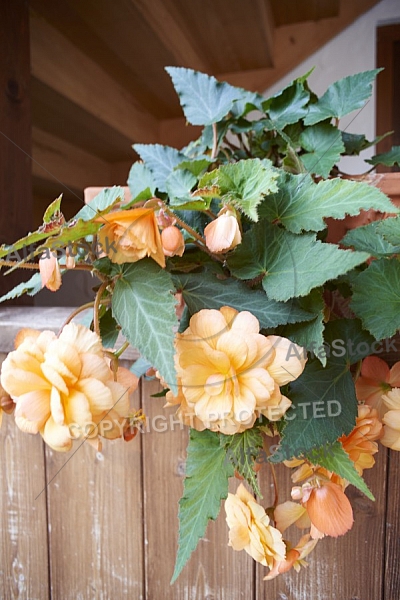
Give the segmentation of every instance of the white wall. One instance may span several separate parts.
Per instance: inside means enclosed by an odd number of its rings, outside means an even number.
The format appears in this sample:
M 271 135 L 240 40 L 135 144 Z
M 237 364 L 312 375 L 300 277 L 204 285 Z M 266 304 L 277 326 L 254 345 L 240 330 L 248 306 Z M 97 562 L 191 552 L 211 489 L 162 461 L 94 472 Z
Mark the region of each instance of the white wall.
M 267 98 L 281 90 L 295 78 L 306 73 L 315 65 L 315 69 L 309 79 L 310 87 L 320 96 L 331 83 L 345 76 L 372 69 L 376 67 L 376 26 L 400 22 L 400 0 L 383 0 L 373 8 L 358 19 L 350 26 L 320 49 L 265 92 Z M 370 101 L 358 114 L 355 112 L 342 119 L 340 126 L 343 130 L 356 115 L 356 117 L 346 131 L 353 133 L 364 133 L 370 141 L 375 135 L 375 99 L 373 95 Z M 352 174 L 365 172 L 370 166 L 362 159 L 374 155 L 374 148 L 362 152 L 362 157 L 343 158 L 340 164 L 342 170 Z

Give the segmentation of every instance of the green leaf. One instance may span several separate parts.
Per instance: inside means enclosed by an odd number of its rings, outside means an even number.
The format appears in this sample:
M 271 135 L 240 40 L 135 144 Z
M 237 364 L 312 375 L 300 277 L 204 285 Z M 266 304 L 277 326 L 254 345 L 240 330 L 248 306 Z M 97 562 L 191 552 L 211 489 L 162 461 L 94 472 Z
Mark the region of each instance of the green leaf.
M 226 436 L 221 434 L 221 443 L 224 447 L 226 452 L 226 456 L 230 461 L 235 469 L 249 484 L 252 488 L 255 494 L 262 498 L 262 494 L 258 485 L 256 473 L 254 471 L 255 461 L 259 456 L 260 450 L 263 446 L 263 440 L 261 432 L 258 428 L 253 427 L 241 433 L 235 434 L 231 436 Z
M 166 70 L 170 76 L 176 91 L 179 97 L 181 105 L 187 121 L 193 125 L 210 125 L 222 120 L 231 110 L 235 101 L 242 98 L 243 90 L 218 81 L 213 77 L 190 69 L 179 67 L 166 67 Z
M 100 335 L 102 342 L 103 348 L 112 348 L 114 347 L 118 337 L 120 328 L 117 322 L 112 315 L 112 312 L 109 308 L 101 317 L 99 321 L 100 329 Z
M 360 320 L 356 318 L 352 319 L 340 319 L 328 322 L 326 326 L 324 336 L 327 347 L 327 356 L 345 360 L 349 366 L 376 352 L 376 342 L 372 335 L 363 328 Z
M 55 250 L 53 251 L 64 248 L 73 243 L 89 235 L 93 235 L 99 230 L 102 225 L 102 222 L 96 223 L 80 219 L 76 221 L 74 220 L 68 223 L 61 228 L 58 234 L 49 238 L 35 251 L 35 255 L 40 254 L 44 249 Z
M 258 221 L 257 207 L 264 196 L 277 191 L 276 181 L 278 174 L 269 161 L 257 159 L 240 160 L 236 163 L 225 165 L 207 174 L 200 180 L 199 185 L 200 188 L 215 184 L 219 187 L 221 199 L 224 203 L 229 203 L 245 213 L 248 217 L 254 221 Z
M 245 234 L 241 243 L 227 261 L 230 271 L 240 279 L 251 279 L 262 276 L 262 284 L 269 297 L 275 300 L 285 301 L 291 298 L 305 296 L 314 288 L 345 273 L 366 260 L 370 256 L 364 253 L 338 249 L 337 245 L 318 242 L 315 234 L 296 235 L 264 221 L 261 221 Z
M 382 69 L 375 69 L 346 77 L 332 84 L 318 101 L 317 103 L 310 105 L 308 114 L 304 120 L 305 125 L 312 125 L 328 118 L 340 118 L 353 111 L 364 106 L 372 92 L 372 84 L 376 76 Z
M 345 479 L 357 488 L 374 502 L 375 499 L 362 477 L 358 473 L 354 466 L 353 462 L 348 455 L 339 441 L 333 443 L 320 448 L 316 448 L 308 452 L 305 456 L 312 464 L 321 466 Z
M 203 172 L 207 170 L 209 166 L 212 162 L 209 158 L 205 157 L 199 159 L 189 160 L 185 160 L 175 167 L 175 169 L 184 169 L 191 172 L 196 178 L 200 176 Z
M 400 246 L 400 217 L 395 217 L 393 218 L 388 218 L 378 222 L 377 231 L 378 234 L 383 236 L 386 241 L 391 244 L 395 246 Z
M 378 340 L 394 335 L 400 327 L 400 263 L 396 260 L 379 259 L 372 262 L 367 269 L 360 273 L 353 284 L 353 295 L 351 307 L 354 312 L 362 321 L 365 328 Z
M 166 192 L 166 181 L 168 177 L 173 171 L 176 166 L 183 161 L 188 159 L 187 157 L 174 148 L 158 144 L 134 144 L 133 148 L 140 156 L 145 163 L 147 168 L 150 169 L 154 183 L 160 192 Z
M 109 212 L 115 204 L 124 200 L 124 191 L 122 187 L 118 186 L 113 186 L 115 187 L 103 189 L 91 202 L 85 206 L 74 216 L 74 220 L 78 220 L 89 221 Z
M 133 373 L 139 378 L 145 374 L 152 366 L 151 364 L 142 357 L 140 356 L 130 368 L 129 370 Z M 163 393 L 166 390 L 162 390 Z
M 300 323 L 289 324 L 282 329 L 279 333 L 317 356 L 323 366 L 326 366 L 326 354 L 323 350 L 324 339 L 323 335 L 324 329 L 324 312 L 325 304 L 320 290 L 314 288 L 308 296 L 299 299 L 299 306 L 303 309 L 315 315 L 313 319 L 309 321 Z
M 190 439 L 187 452 L 186 475 L 184 482 L 184 492 L 179 504 L 179 545 L 174 572 L 172 577 L 171 584 L 176 580 L 200 540 L 204 536 L 209 519 L 215 520 L 220 512 L 221 499 L 225 499 L 228 494 L 228 478 L 234 475 L 233 467 L 226 458 L 226 453 L 224 448 L 220 446 L 219 435 L 208 430 L 201 432 L 191 429 L 190 434 Z
M 374 209 L 383 212 L 397 212 L 398 210 L 382 192 L 377 188 L 364 183 L 336 178 L 315 183 L 310 176 L 282 173 L 277 181 L 278 187 L 278 192 L 267 197 L 259 207 L 259 216 L 264 217 L 271 221 L 280 221 L 290 232 L 299 233 L 303 230 L 310 231 L 322 231 L 326 226 L 324 218 L 331 217 L 337 219 L 343 219 L 346 215 L 355 216 L 362 210 Z
M 178 207 L 182 209 L 184 207 L 189 210 L 206 210 L 209 206 L 210 202 L 205 201 L 201 198 L 192 198 L 191 191 L 197 182 L 197 177 L 187 170 L 174 170 L 168 177 L 166 181 L 166 187 L 170 200 L 171 207 Z
M 147 200 L 154 196 L 156 185 L 154 181 L 153 176 L 149 168 L 141 162 L 137 161 L 132 166 L 130 170 L 127 182 L 132 196 L 132 200 L 129 204 L 129 206 L 142 201 Z
M 320 447 L 328 443 L 334 442 L 344 434 L 349 434 L 356 424 L 357 402 L 353 380 L 347 365 L 342 359 L 330 357 L 325 368 L 316 360 L 309 361 L 306 366 L 301 376 L 290 384 L 290 389 L 287 395 L 292 401 L 292 405 L 285 415 L 286 425 L 283 431 L 283 436 L 277 450 L 269 459 L 273 462 L 281 462 L 288 459 L 305 455 L 315 447 Z
M 345 149 L 340 132 L 338 132 L 336 128 L 329 124 L 325 123 L 321 123 L 307 128 L 300 136 L 300 145 L 308 152 L 300 157 L 307 171 L 325 178 L 329 176 L 333 166 L 340 160 L 340 155 Z
M 44 214 L 43 219 L 43 223 L 50 223 L 54 218 L 58 218 L 60 215 L 60 208 L 62 197 L 62 193 L 58 198 L 53 201 L 47 208 Z
M 368 141 L 364 134 L 355 134 L 341 131 L 342 136 L 342 140 L 344 144 L 345 148 L 345 155 L 359 155 L 361 151 L 369 148 L 377 144 L 393 132 L 389 132 L 377 137 L 373 141 Z
M 390 256 L 395 253 L 400 253 L 400 246 L 395 246 L 386 240 L 382 233 L 380 226 L 383 222 L 381 221 L 376 221 L 363 226 L 359 227 L 348 232 L 341 241 L 341 245 L 354 248 L 355 250 L 367 252 L 373 256 L 376 257 Z
M 174 345 L 174 330 L 178 325 L 175 310 L 175 300 L 173 296 L 175 292 L 170 275 L 150 259 L 143 259 L 135 263 L 125 265 L 122 276 L 116 282 L 112 302 L 113 315 L 122 328 L 122 332 L 133 347 L 138 349 L 142 356 L 150 362 L 160 373 L 164 380 L 174 393 L 177 394 L 176 376 L 174 365 L 175 350 Z
M 35 273 L 28 281 L 21 283 L 14 287 L 11 291 L 0 297 L 0 303 L 5 301 L 19 297 L 25 293 L 32 296 L 39 292 L 42 288 L 42 284 L 41 277 L 39 273 Z
M 366 159 L 366 163 L 367 162 L 375 166 L 379 164 L 390 167 L 395 165 L 400 166 L 400 146 L 393 146 L 390 151 L 376 155 L 370 159 Z
M 268 111 L 270 119 L 272 120 L 276 129 L 283 129 L 286 125 L 298 122 L 301 119 L 306 116 L 308 110 L 307 106 L 310 96 L 309 92 L 306 90 L 300 81 L 295 81 L 276 96 L 268 100 L 264 104 Z M 270 103 L 268 108 L 269 101 Z
M 198 274 L 182 274 L 174 276 L 177 287 L 181 290 L 186 304 L 192 315 L 203 309 L 219 309 L 223 306 L 229 306 L 239 311 L 249 310 L 259 321 L 261 328 L 271 328 L 283 324 L 309 320 L 313 318 L 313 314 L 299 308 L 296 302 L 285 303 L 270 300 L 263 291 L 251 290 L 244 284 L 231 278 L 223 280 L 210 273 L 202 273 Z
M 42 240 L 47 238 L 57 232 L 60 229 L 58 228 L 49 232 L 45 232 L 38 230 L 22 238 L 10 246 L 6 245 L 2 245 L 0 248 L 0 259 L 6 256 L 8 260 L 16 260 L 20 262 L 34 257 L 34 250 L 33 245 Z M 21 255 L 18 251 L 24 248 L 26 249 Z

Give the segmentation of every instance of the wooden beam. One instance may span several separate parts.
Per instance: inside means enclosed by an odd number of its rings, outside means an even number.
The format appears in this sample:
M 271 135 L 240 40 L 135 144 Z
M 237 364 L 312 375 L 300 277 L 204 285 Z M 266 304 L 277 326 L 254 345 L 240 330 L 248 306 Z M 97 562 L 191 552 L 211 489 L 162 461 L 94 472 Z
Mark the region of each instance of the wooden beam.
M 0 133 L 0 244 L 11 243 L 31 230 L 32 224 L 31 153 L 31 119 L 29 89 L 30 82 L 29 33 L 28 4 L 26 0 L 16 0 L 12 2 L 0 2 L 0 9 Z M 28 277 L 20 277 L 20 273 L 13 273 L 6 278 L 0 275 L 0 296 Z M 32 304 L 32 298 L 23 297 L 13 302 L 19 304 Z
M 91 185 L 106 186 L 113 185 L 110 164 L 67 142 L 33 126 L 32 133 L 32 172 L 35 177 L 54 182 L 59 182 L 59 193 L 63 192 L 64 187 L 82 190 Z
M 318 22 L 307 22 L 280 27 L 275 30 L 275 37 L 274 68 L 269 68 L 218 74 L 218 79 L 249 90 L 262 92 L 281 78 L 309 56 L 351 24 L 357 18 L 377 4 L 379 0 L 359 0 L 353 3 L 346 0 L 340 0 L 340 15 L 336 18 L 323 19 Z
M 260 15 L 260 19 L 263 32 L 268 55 L 270 58 L 270 67 L 274 66 L 275 44 L 275 23 L 270 1 L 271 0 L 256 0 L 256 4 L 257 4 Z
M 65 37 L 52 27 L 42 18 L 31 14 L 31 49 L 32 75 L 40 81 L 79 106 L 98 119 L 133 141 L 137 141 L 150 143 L 157 141 L 158 129 L 158 121 L 150 114 L 138 106 L 133 96 L 104 71 L 100 66 L 76 47 Z
M 198 70 L 208 72 L 210 69 L 208 64 L 201 52 L 196 47 L 187 31 L 178 6 L 175 3 L 164 0 L 131 0 L 134 5 L 162 42 L 165 47 L 169 50 L 176 60 L 179 65 L 189 67 Z M 206 51 L 206 45 L 202 48 Z
M 165 119 L 160 122 L 159 135 L 160 143 L 172 146 L 179 149 L 187 145 L 191 141 L 200 136 L 202 128 L 197 126 L 193 126 L 187 123 L 184 117 L 177 117 L 179 118 Z

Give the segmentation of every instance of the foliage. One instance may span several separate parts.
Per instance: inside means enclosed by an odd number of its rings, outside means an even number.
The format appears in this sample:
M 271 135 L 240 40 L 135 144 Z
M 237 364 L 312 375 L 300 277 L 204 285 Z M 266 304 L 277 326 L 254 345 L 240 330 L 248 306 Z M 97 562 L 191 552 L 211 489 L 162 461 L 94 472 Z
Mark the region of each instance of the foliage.
M 293 458 L 307 461 L 316 478 L 321 468 L 372 497 L 354 462 L 337 439 L 350 435 L 357 425 L 356 364 L 374 352 L 377 343 L 400 330 L 400 231 L 398 210 L 379 189 L 341 176 L 340 157 L 358 155 L 385 136 L 369 142 L 364 135 L 340 130 L 340 118 L 366 105 L 379 69 L 352 75 L 332 84 L 319 99 L 310 89 L 306 74 L 269 99 L 189 69 L 170 66 L 167 70 L 177 91 L 187 122 L 203 127 L 200 137 L 181 150 L 159 144 L 134 144 L 139 159 L 131 168 L 128 181 L 132 199 L 125 203 L 122 187 L 107 188 L 66 223 L 61 211 L 61 196 L 52 202 L 44 214 L 42 226 L 11 245 L 0 246 L 0 265 L 12 271 L 18 267 L 42 268 L 38 273 L 3 296 L 0 301 L 39 292 L 43 285 L 60 286 L 44 274 L 46 268 L 88 270 L 96 276 L 92 330 L 99 334 L 116 378 L 118 359 L 130 343 L 142 356 L 131 369 L 139 378 L 152 367 L 164 386 L 167 403 L 179 405 L 180 416 L 191 428 L 183 496 L 179 508 L 179 547 L 173 581 L 177 578 L 206 529 L 208 519 L 216 519 L 234 469 L 261 496 L 255 469 L 269 433 L 280 437 L 269 461 L 271 465 Z M 234 406 L 225 422 L 212 416 L 207 424 L 202 417 L 207 402 L 226 402 L 231 389 L 235 403 L 251 404 L 251 420 L 244 424 Z M 374 221 L 348 232 L 340 243 L 329 242 L 327 220 L 359 215 L 368 210 Z M 399 146 L 366 161 L 371 165 L 399 165 Z M 202 372 L 217 365 L 222 371 L 208 375 L 202 393 L 197 393 Z M 229 337 L 231 330 L 240 335 L 234 312 L 238 310 L 245 334 L 243 339 Z M 225 329 L 213 333 L 212 324 L 223 317 L 228 319 Z M 250 364 L 254 358 L 255 365 L 234 371 L 234 364 Z M 274 418 L 266 410 L 272 406 L 282 411 Z M 283 340 L 287 354 L 280 353 L 276 340 Z M 119 334 L 127 341 L 115 351 Z M 275 394 L 275 404 L 261 404 Z M 186 383 L 192 373 L 194 385 Z M 256 333 L 255 318 L 261 333 Z

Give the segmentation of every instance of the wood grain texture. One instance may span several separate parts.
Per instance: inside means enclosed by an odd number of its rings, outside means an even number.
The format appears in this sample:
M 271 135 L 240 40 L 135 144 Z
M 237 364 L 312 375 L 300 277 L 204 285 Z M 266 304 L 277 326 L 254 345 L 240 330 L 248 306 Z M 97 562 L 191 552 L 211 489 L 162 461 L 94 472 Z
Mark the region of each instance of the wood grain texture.
M 15 240 L 25 235 L 31 229 L 32 223 L 31 154 L 31 141 L 30 128 L 31 124 L 29 91 L 30 67 L 28 4 L 27 0 L 16 0 L 12 2 L 0 2 L 0 167 L 0 245 L 4 243 L 10 244 Z M 0 297 L 19 283 L 29 278 L 26 274 L 14 273 L 6 278 L 0 276 Z M 9 304 L 29 305 L 33 303 L 31 297 L 24 297 L 9 302 Z
M 186 451 L 188 440 L 188 429 L 179 425 L 174 418 L 175 408 L 163 409 L 165 399 L 149 397 L 161 389 L 157 381 L 145 383 L 143 390 L 143 404 L 147 419 L 147 432 L 142 434 L 145 520 L 145 548 L 146 600 L 253 600 L 253 568 L 252 561 L 244 552 L 235 552 L 227 546 L 228 534 L 223 507 L 216 522 L 210 522 L 203 538 L 176 582 L 171 587 L 170 582 L 174 568 L 177 546 L 178 520 L 178 503 L 182 494 Z M 237 488 L 237 483 L 233 482 L 233 490 Z
M 400 456 L 399 452 L 390 450 L 388 453 L 388 476 L 387 485 L 388 493 L 386 523 L 386 536 L 384 578 L 384 594 L 381 600 L 398 600 L 400 587 L 400 568 L 399 564 L 400 548 L 400 528 L 399 515 L 400 493 L 399 480 L 400 482 Z
M 306 559 L 310 566 L 297 573 L 293 570 L 271 581 L 264 581 L 263 578 L 269 571 L 257 564 L 257 600 L 277 599 L 282 600 L 302 600 L 318 598 L 326 600 L 378 600 L 382 598 L 383 574 L 382 567 L 383 551 L 385 540 L 386 462 L 387 453 L 381 445 L 376 466 L 371 470 L 364 473 L 366 481 L 376 498 L 376 502 L 372 502 L 351 485 L 346 492 L 352 504 L 354 516 L 353 529 L 344 536 L 335 539 L 327 537 L 319 541 L 313 552 Z M 289 469 L 279 464 L 275 467 L 279 484 L 279 503 L 290 500 L 290 490 L 292 486 Z M 264 506 L 272 505 L 274 496 L 271 476 L 266 464 L 260 472 L 261 488 L 265 498 Z M 288 531 L 287 537 L 296 542 L 304 534 L 293 525 Z
M 46 501 L 45 495 L 35 499 L 45 485 L 44 456 L 43 444 L 40 436 L 32 436 L 23 433 L 16 427 L 13 416 L 3 414 L 3 421 L 0 432 L 0 597 L 4 600 L 47 600 L 49 596 Z M 4 359 L 6 354 L 0 354 L 0 364 Z
M 49 534 L 49 549 L 51 560 L 51 588 L 52 598 L 66 600 L 103 600 L 129 598 L 143 600 L 143 567 L 142 504 L 141 457 L 139 440 L 136 438 L 129 443 L 119 440 L 112 441 L 104 440 L 102 452 L 97 452 L 86 442 L 81 448 L 77 442 L 73 451 L 65 455 L 46 449 L 49 519 L 51 526 Z M 137 395 L 135 403 L 138 407 L 139 400 Z

